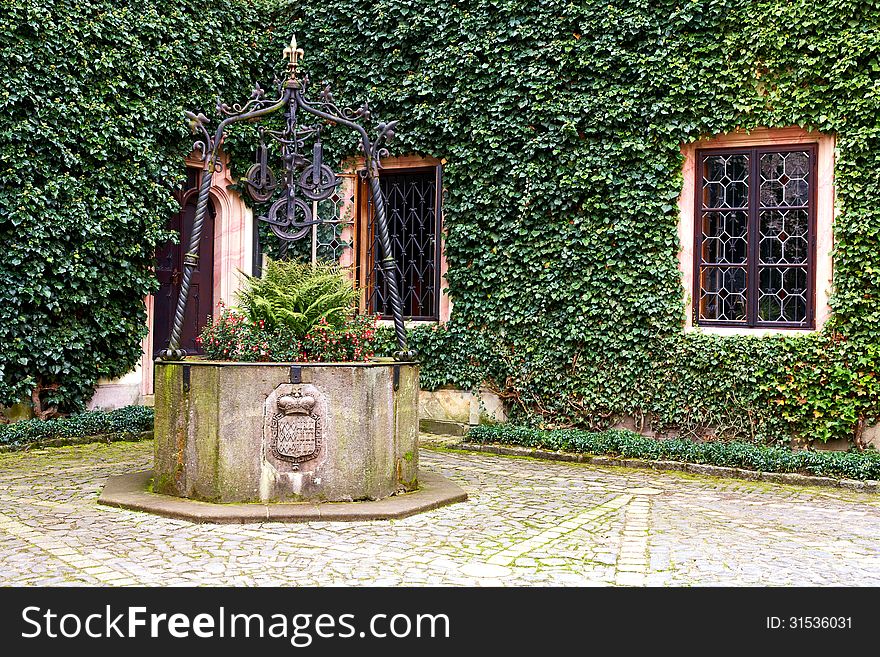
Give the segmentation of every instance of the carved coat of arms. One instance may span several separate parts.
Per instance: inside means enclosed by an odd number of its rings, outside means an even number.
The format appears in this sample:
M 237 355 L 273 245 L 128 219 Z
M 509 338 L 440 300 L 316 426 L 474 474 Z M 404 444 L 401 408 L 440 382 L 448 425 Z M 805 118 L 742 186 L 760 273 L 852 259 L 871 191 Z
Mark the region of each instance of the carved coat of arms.
M 276 404 L 277 412 L 273 414 L 270 424 L 270 447 L 274 456 L 281 460 L 297 464 L 314 458 L 320 450 L 322 437 L 321 415 L 315 412 L 316 399 L 312 395 L 304 394 L 297 389 L 278 398 Z

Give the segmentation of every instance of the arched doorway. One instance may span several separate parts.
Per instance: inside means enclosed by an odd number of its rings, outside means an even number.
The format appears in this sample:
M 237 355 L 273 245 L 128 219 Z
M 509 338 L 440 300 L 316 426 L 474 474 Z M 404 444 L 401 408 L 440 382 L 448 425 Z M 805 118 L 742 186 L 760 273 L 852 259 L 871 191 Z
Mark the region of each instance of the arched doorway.
M 253 248 L 253 214 L 238 194 L 229 188 L 235 181 L 230 177 L 227 158 L 222 155 L 224 167 L 215 173 L 210 192 L 209 212 L 206 218 L 199 251 L 199 267 L 193 279 L 181 344 L 189 353 L 199 353 L 194 339 L 211 314 L 217 312 L 218 301 L 233 302 L 241 280 L 241 273 L 252 274 Z M 153 367 L 156 352 L 165 348 L 169 339 L 177 298 L 183 254 L 190 236 L 202 163 L 197 156 L 186 159 L 188 180 L 180 195 L 181 211 L 169 219 L 169 228 L 182 234 L 179 244 L 166 244 L 157 250 L 156 273 L 161 288 L 145 298 L 148 332 L 142 343 L 143 353 L 139 370 L 141 399 L 149 403 L 153 390 Z
M 187 185 L 181 196 L 181 211 L 170 218 L 168 228 L 180 234 L 179 244 L 166 243 L 157 250 L 156 274 L 161 288 L 154 294 L 154 310 L 152 351 L 153 357 L 167 346 L 170 336 L 183 268 L 183 258 L 190 239 L 195 213 L 199 178 L 202 170 L 187 168 Z M 198 265 L 193 273 L 181 339 L 181 345 L 190 355 L 203 353 L 196 342 L 197 336 L 206 323 L 213 310 L 214 247 L 216 210 L 212 201 L 204 222 L 200 241 Z

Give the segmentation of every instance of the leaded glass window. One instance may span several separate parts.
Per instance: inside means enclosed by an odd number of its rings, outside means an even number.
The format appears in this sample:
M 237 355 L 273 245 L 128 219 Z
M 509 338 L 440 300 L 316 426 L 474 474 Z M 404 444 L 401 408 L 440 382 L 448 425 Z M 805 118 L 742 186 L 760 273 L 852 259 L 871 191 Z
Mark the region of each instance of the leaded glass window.
M 816 148 L 812 144 L 788 147 L 714 150 L 698 152 L 695 252 L 695 319 L 699 325 L 728 325 L 754 327 L 811 328 L 814 322 L 813 307 L 815 236 Z

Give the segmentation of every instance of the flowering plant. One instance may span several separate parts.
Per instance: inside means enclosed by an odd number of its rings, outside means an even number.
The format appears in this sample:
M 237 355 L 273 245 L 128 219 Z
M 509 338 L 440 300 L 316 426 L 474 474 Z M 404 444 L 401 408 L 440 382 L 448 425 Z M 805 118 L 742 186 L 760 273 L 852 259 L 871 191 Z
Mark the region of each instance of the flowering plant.
M 269 328 L 263 320 L 252 320 L 236 309 L 223 306 L 221 301 L 221 311 L 217 318 L 209 321 L 197 340 L 208 359 L 248 362 L 340 362 L 367 361 L 374 355 L 377 344 L 376 326 L 378 317 L 371 315 L 349 315 L 339 325 L 332 325 L 324 319 L 319 320 L 301 339 L 288 327 Z
M 332 326 L 322 318 L 306 335 L 301 342 L 303 359 L 307 361 L 343 362 L 367 360 L 373 356 L 376 349 L 376 328 L 378 317 L 374 315 L 364 316 L 353 315 L 341 326 Z

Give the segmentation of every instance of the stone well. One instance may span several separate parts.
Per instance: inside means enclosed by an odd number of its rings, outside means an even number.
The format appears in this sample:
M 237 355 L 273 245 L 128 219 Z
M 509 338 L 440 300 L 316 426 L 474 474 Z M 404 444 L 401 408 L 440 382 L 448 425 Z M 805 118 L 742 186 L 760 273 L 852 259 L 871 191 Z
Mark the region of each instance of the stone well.
M 211 502 L 330 502 L 378 499 L 418 488 L 418 410 L 419 376 L 417 363 L 376 362 L 360 363 L 234 363 L 189 359 L 184 362 L 157 362 L 155 373 L 155 441 L 153 492 Z

